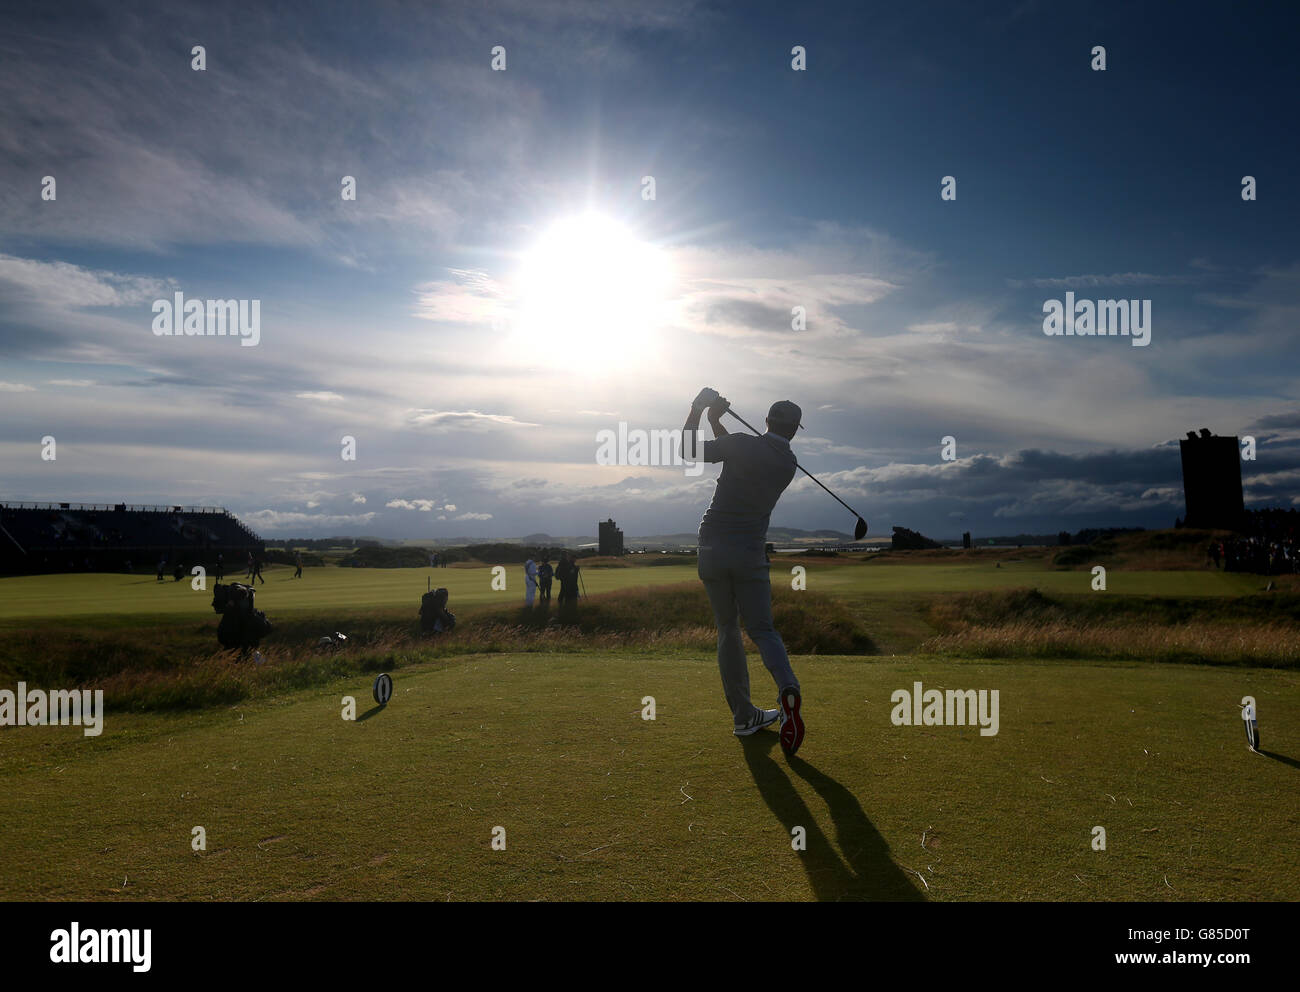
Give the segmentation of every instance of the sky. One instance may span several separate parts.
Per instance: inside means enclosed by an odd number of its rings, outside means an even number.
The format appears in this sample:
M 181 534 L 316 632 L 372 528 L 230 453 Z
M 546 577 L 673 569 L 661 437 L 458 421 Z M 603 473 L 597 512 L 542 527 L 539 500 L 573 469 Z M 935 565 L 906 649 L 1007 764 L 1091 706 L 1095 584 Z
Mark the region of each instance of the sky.
M 1242 462 L 1247 506 L 1300 503 L 1300 262 L 1294 50 L 1300 18 L 1288 5 L 1127 3 L 771 4 L 537 1 L 219 4 L 6 4 L 0 42 L 0 499 L 224 505 L 265 537 L 374 536 L 405 539 L 590 534 L 609 516 L 629 535 L 692 532 L 711 497 L 717 466 L 643 465 L 634 450 L 602 465 L 599 432 L 679 430 L 700 387 L 714 386 L 756 427 L 773 401 L 790 398 L 805 412 L 794 450 L 801 463 L 866 517 L 875 536 L 901 525 L 936 537 L 1053 532 L 1099 526 L 1169 527 L 1184 511 L 1177 440 L 1193 429 L 1256 438 L 1256 459 Z M 1072 298 L 1150 301 L 1149 338 L 1044 334 L 1044 306 Z M 259 301 L 257 336 L 158 334 L 159 304 L 181 299 Z M 852 516 L 800 475 L 772 513 L 773 526 L 852 531 Z

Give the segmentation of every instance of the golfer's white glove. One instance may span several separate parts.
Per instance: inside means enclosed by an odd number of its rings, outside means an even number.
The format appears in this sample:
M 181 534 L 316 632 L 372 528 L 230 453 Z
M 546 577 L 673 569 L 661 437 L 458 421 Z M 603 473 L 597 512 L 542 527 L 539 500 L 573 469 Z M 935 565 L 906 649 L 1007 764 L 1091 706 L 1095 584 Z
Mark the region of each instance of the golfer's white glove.
M 692 412 L 699 412 L 716 404 L 722 399 L 719 393 L 715 390 L 708 387 L 704 387 L 692 402 Z

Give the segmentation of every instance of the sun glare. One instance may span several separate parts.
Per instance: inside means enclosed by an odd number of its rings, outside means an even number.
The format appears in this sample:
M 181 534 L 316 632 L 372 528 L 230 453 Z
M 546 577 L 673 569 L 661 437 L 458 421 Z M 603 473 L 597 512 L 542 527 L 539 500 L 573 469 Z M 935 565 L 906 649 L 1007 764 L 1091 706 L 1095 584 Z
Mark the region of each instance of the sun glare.
M 586 364 L 594 356 L 603 361 L 618 360 L 629 362 L 651 351 L 661 325 L 669 276 L 666 254 L 611 219 L 590 212 L 563 220 L 550 227 L 524 255 L 519 274 L 515 328 L 517 342 L 528 354 L 570 364 Z

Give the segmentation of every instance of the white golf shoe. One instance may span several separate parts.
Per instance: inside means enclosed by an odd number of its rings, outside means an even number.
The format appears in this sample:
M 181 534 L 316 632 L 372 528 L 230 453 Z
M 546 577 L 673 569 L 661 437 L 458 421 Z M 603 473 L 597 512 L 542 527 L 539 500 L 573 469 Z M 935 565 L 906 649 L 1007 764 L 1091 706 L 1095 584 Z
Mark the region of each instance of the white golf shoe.
M 734 735 L 740 737 L 751 735 L 762 729 L 771 725 L 781 718 L 781 709 L 770 709 L 768 710 L 758 710 L 753 718 L 747 725 L 735 727 L 733 731 Z

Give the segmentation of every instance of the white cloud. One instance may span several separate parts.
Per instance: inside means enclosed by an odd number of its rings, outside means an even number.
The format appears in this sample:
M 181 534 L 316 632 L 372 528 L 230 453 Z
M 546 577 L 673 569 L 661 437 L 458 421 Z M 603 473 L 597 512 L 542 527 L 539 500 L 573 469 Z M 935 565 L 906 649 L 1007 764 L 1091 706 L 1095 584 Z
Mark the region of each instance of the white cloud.
M 343 398 L 340 394 L 329 391 L 309 391 L 305 392 L 299 392 L 295 394 L 297 398 L 321 402 L 328 402 L 341 401 Z
M 38 303 L 56 309 L 133 306 L 170 296 L 174 284 L 171 280 L 122 274 L 101 270 L 93 270 L 62 261 L 44 262 L 0 253 L 0 284 L 7 284 L 6 295 Z
M 451 268 L 451 280 L 427 282 L 416 287 L 417 303 L 414 315 L 428 320 L 444 322 L 475 323 L 489 322 L 495 318 L 504 318 L 508 312 L 508 291 L 486 272 Z
M 424 499 L 409 500 L 403 499 L 392 499 L 384 505 L 388 508 L 395 508 L 428 512 L 434 509 L 435 504 L 434 500 Z
M 408 423 L 438 433 L 460 430 L 469 431 L 478 431 L 487 430 L 493 427 L 536 427 L 541 425 L 536 423 L 521 421 L 509 415 L 499 414 L 487 414 L 476 411 L 449 411 L 415 410 L 408 416 Z
M 483 521 L 493 519 L 493 515 L 489 513 L 483 513 L 467 512 L 454 518 L 454 520 L 461 521 Z
M 36 391 L 32 386 L 24 384 L 0 381 L 0 392 L 32 392 Z
M 54 379 L 47 381 L 47 384 L 56 386 L 76 388 L 82 388 L 94 386 L 97 384 L 95 380 L 83 379 Z
M 274 530 L 283 530 L 296 527 L 301 528 L 351 527 L 369 524 L 376 516 L 375 511 L 354 515 L 312 514 L 293 511 L 280 511 L 269 508 L 239 515 L 241 519 L 249 523 L 256 529 L 264 533 Z

